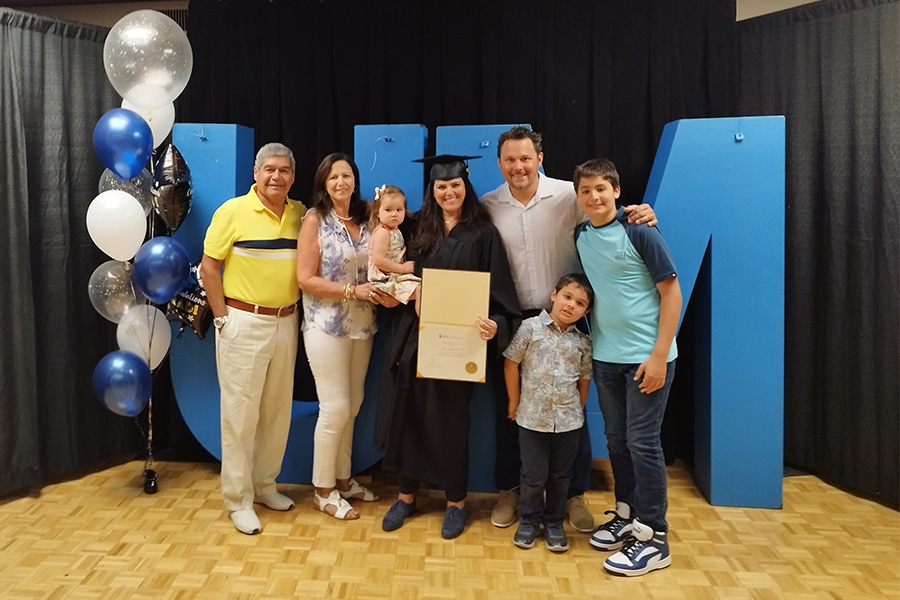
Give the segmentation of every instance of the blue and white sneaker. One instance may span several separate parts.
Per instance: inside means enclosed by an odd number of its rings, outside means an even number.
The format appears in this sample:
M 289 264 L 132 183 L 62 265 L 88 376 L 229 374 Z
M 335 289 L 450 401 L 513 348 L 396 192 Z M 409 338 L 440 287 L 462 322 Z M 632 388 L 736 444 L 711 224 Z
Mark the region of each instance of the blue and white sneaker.
M 616 550 L 622 547 L 625 540 L 631 537 L 632 523 L 631 508 L 626 502 L 617 501 L 615 511 L 605 511 L 605 514 L 610 514 L 614 516 L 607 522 L 597 528 L 590 538 L 590 544 L 597 549 L 606 550 Z
M 671 562 L 666 532 L 657 532 L 648 526 L 635 519 L 632 523 L 631 538 L 624 545 L 620 551 L 606 559 L 604 566 L 608 571 L 627 576 L 637 576 L 645 574 L 651 571 L 668 567 Z

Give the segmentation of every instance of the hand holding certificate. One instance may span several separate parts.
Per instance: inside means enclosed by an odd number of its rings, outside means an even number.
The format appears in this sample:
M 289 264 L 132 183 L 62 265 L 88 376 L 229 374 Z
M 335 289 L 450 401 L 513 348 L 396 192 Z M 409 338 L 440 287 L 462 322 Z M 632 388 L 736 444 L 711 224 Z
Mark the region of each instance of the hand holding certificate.
M 490 273 L 482 272 L 432 269 L 424 269 L 422 275 L 417 376 L 427 378 L 484 382 L 486 365 L 486 343 L 496 332 L 496 323 L 485 318 L 488 313 L 490 292 Z

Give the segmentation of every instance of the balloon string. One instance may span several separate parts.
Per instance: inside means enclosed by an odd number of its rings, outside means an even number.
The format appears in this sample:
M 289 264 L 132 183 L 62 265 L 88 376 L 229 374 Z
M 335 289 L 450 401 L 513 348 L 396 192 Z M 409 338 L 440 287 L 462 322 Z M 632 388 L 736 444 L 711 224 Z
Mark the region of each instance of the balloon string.
M 148 402 L 148 428 L 145 434 L 144 428 L 142 427 L 138 416 L 133 417 L 135 424 L 141 434 L 147 441 L 146 448 L 147 456 L 145 462 L 144 469 L 145 471 L 155 466 L 155 459 L 153 458 L 152 447 L 152 439 L 153 435 L 152 426 L 152 395 Z

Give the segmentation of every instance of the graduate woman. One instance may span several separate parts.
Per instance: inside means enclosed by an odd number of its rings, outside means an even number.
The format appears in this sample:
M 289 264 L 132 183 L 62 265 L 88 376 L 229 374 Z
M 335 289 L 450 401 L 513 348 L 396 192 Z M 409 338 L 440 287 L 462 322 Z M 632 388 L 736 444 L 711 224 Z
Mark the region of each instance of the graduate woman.
M 466 521 L 465 505 L 468 477 L 469 402 L 476 384 L 469 382 L 416 378 L 419 320 L 413 303 L 391 309 L 386 360 L 376 419 L 376 446 L 385 452 L 383 467 L 398 474 L 399 495 L 383 519 L 383 530 L 390 531 L 400 528 L 405 519 L 417 514 L 416 495 L 421 481 L 446 492 L 447 507 L 441 535 L 449 540 L 463 533 Z M 411 227 L 408 247 L 410 259 L 415 261 L 417 276 L 425 268 L 491 272 L 489 312 L 477 321 L 481 338 L 488 340 L 488 365 L 497 364 L 496 358 L 509 342 L 521 316 L 505 250 L 497 231 L 479 202 L 468 178 L 468 171 L 462 157 L 445 155 L 426 159 L 430 177 L 422 207 Z

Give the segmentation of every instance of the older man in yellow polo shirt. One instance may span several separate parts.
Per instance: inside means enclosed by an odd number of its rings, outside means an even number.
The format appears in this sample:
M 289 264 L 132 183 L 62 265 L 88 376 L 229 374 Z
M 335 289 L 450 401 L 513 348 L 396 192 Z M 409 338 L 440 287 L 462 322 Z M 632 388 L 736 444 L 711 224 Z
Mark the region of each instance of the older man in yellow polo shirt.
M 220 390 L 222 451 L 221 483 L 224 502 L 235 528 L 249 536 L 261 532 L 261 524 L 253 506 L 255 502 L 280 511 L 292 509 L 294 501 L 276 491 L 275 479 L 280 471 L 290 427 L 294 368 L 298 344 L 298 288 L 296 280 L 296 241 L 305 207 L 287 196 L 294 181 L 295 163 L 291 149 L 273 142 L 260 148 L 254 164 L 254 184 L 246 195 L 230 199 L 216 210 L 206 234 L 200 272 L 216 327 L 216 358 Z

